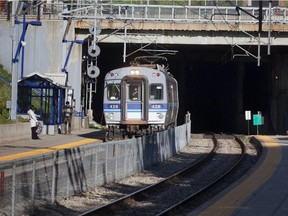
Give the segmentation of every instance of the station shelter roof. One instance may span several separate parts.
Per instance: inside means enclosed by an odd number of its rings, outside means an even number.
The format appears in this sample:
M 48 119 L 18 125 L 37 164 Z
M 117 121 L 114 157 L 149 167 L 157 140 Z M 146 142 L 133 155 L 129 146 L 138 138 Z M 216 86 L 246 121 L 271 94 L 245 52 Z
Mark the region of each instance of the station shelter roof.
M 18 81 L 18 84 L 21 86 L 28 86 L 36 88 L 68 88 L 65 86 L 66 78 L 66 74 L 64 73 L 46 73 L 34 72 L 29 74 L 22 79 Z

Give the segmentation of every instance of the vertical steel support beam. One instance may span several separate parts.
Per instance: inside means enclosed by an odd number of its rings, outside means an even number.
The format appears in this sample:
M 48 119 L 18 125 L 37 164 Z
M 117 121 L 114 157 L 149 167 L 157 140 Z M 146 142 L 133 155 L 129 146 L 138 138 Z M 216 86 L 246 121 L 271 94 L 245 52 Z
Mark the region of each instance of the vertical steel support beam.
M 118 153 L 118 149 L 119 145 L 115 145 L 114 143 L 113 150 L 113 155 L 115 158 L 115 179 L 113 179 L 117 181 L 118 179 L 118 168 L 117 170 L 118 164 L 118 159 L 117 161 L 118 157 L 117 159 Z
M 51 194 L 51 202 L 54 203 L 55 201 L 55 197 L 56 181 L 56 153 L 53 153 L 53 162 L 52 175 L 52 179 Z
M 32 214 L 34 213 L 35 199 L 35 176 L 36 164 L 35 160 L 33 160 L 32 169 L 32 183 L 31 190 L 32 188 L 31 195 L 31 208 Z
M 259 27 L 258 34 L 258 53 L 257 62 L 257 66 L 260 66 L 261 54 L 261 43 L 260 43 L 262 28 L 262 15 L 263 1 L 261 0 L 259 0 L 259 14 L 258 23 Z
M 270 49 L 271 47 L 271 8 L 272 0 L 270 0 L 269 3 L 269 13 L 268 28 L 268 44 L 267 51 L 267 55 L 270 55 L 271 53 Z
M 125 64 L 126 60 L 126 50 L 127 36 L 127 25 L 125 25 L 124 34 L 124 42 L 123 57 L 123 61 Z
M 127 153 L 127 145 L 124 145 L 124 176 L 127 176 L 127 160 L 128 162 L 127 158 L 128 160 Z
M 95 178 L 94 176 L 95 180 L 95 188 L 97 185 L 97 164 L 98 166 L 97 159 L 98 159 L 97 156 L 97 149 L 95 146 L 95 152 L 94 150 L 95 158 L 95 164 L 94 162 L 95 166 Z
M 70 185 L 71 183 L 70 178 L 72 178 L 72 172 L 69 172 L 69 170 L 71 170 L 71 151 L 69 151 L 70 154 L 67 154 L 67 176 L 68 174 L 67 178 L 67 182 L 66 185 L 67 183 L 66 193 L 66 197 L 69 197 L 70 195 Z
M 12 120 L 16 120 L 17 108 L 17 104 L 18 86 L 18 68 L 16 68 L 16 63 L 13 62 L 13 58 L 12 61 L 12 82 L 11 101 L 11 110 L 10 119 Z M 16 31 L 15 18 L 15 13 L 18 1 L 12 1 L 12 20 L 11 20 L 13 32 L 12 39 L 12 58 L 13 56 L 14 49 L 17 45 L 16 40 L 16 35 L 17 35 Z
M 14 162 L 12 170 L 12 195 L 11 206 L 12 204 L 11 209 L 11 215 L 14 216 L 15 214 L 15 199 L 16 183 L 16 166 Z

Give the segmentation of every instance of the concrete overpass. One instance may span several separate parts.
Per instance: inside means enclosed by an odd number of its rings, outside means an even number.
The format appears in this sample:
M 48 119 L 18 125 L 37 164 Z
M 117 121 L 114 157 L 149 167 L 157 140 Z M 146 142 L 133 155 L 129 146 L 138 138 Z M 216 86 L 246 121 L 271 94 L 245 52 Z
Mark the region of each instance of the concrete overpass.
M 135 5 L 109 5 L 103 4 L 96 7 L 96 13 L 93 6 L 85 6 L 70 11 L 69 13 L 62 15 L 62 17 L 76 20 L 75 25 L 75 29 L 87 29 L 94 24 L 94 20 L 97 19 L 97 23 L 104 30 L 99 37 L 99 41 L 103 42 L 112 43 L 123 42 L 123 37 L 133 43 L 144 43 L 151 40 L 157 43 L 172 44 L 188 44 L 225 45 L 229 44 L 248 45 L 254 45 L 258 43 L 257 41 L 259 26 L 258 22 L 259 8 L 244 7 L 237 11 L 235 7 L 213 7 L 185 6 L 141 5 L 143 6 Z M 287 23 L 287 8 L 263 8 L 263 19 L 261 44 L 267 44 L 268 31 L 272 33 L 271 38 L 272 45 L 282 45 L 287 44 L 286 34 L 288 30 Z M 124 36 L 111 34 L 111 31 L 116 30 L 119 34 L 124 28 L 128 31 L 145 31 L 145 39 L 142 33 L 137 34 L 129 34 Z
M 258 48 L 258 20 L 253 17 L 258 17 L 258 8 L 243 8 L 254 16 L 240 12 L 239 16 L 234 7 L 204 7 L 140 5 L 111 5 L 107 4 L 83 5 L 65 12 L 65 6 L 54 4 L 50 11 L 41 14 L 42 27 L 32 27 L 27 31 L 25 53 L 25 75 L 35 71 L 46 73 L 60 73 L 68 52 L 69 44 L 61 42 L 69 19 L 72 18 L 70 28 L 66 35 L 66 39 L 85 39 L 90 35 L 89 28 L 97 23 L 101 28 L 101 32 L 97 37 L 97 42 L 102 50 L 97 60 L 97 64 L 101 72 L 98 78 L 97 90 L 93 97 L 95 119 L 101 120 L 101 93 L 103 85 L 102 80 L 105 73 L 112 69 L 123 65 L 123 55 L 127 54 L 127 62 L 140 53 L 134 51 L 144 51 L 141 46 L 149 43 L 156 48 L 159 44 L 165 50 L 178 50 L 178 55 L 170 57 L 170 69 L 174 70 L 181 85 L 180 89 L 181 115 L 187 111 L 191 111 L 193 123 L 193 115 L 199 114 L 195 107 L 204 101 L 210 101 L 223 96 L 224 92 L 233 92 L 234 96 L 226 95 L 226 99 L 219 107 L 225 107 L 230 106 L 231 118 L 230 124 L 222 129 L 229 128 L 237 132 L 245 132 L 247 126 L 242 113 L 247 109 L 260 110 L 265 109 L 264 114 L 267 120 L 265 126 L 265 132 L 285 133 L 288 126 L 288 116 L 285 111 L 288 107 L 287 96 L 288 82 L 286 57 L 287 59 L 287 8 L 272 8 L 270 20 L 267 8 L 263 8 L 263 23 L 260 43 L 261 47 L 261 66 L 257 68 Z M 87 106 L 83 89 L 83 80 L 88 67 L 91 62 L 84 60 L 82 56 L 87 56 L 88 42 L 80 46 L 74 46 L 67 67 L 69 74 L 69 83 L 74 90 L 75 107 L 78 112 L 83 110 L 87 115 Z M 11 38 L 13 30 L 4 13 L 0 22 L 0 36 L 1 42 L 0 56 L 1 64 L 9 70 L 11 66 L 11 58 L 13 48 Z M 229 85 L 226 90 L 213 97 L 197 99 L 198 95 L 189 96 L 204 89 L 194 89 L 190 91 L 191 83 L 197 85 L 194 80 L 202 80 L 200 76 L 205 75 L 203 82 L 209 81 L 209 85 L 202 84 L 207 89 L 215 84 L 212 80 L 225 79 L 232 74 L 234 81 L 225 81 L 225 85 Z M 219 118 L 215 125 L 221 122 L 222 111 L 212 108 L 210 117 L 206 113 L 192 124 L 192 128 L 206 121 L 211 123 L 215 118 Z M 264 80 L 264 86 L 257 93 L 249 92 L 250 88 L 245 89 L 245 79 L 259 81 L 260 83 Z M 271 56 L 267 55 L 266 49 L 268 42 L 269 28 L 271 35 Z M 194 132 L 202 131 L 211 127 L 207 124 L 194 128 Z M 261 106 L 261 91 L 265 91 L 265 105 Z M 28 20 L 37 19 L 37 14 L 28 14 Z M 20 35 L 22 26 L 17 26 L 14 30 Z M 246 100 L 245 90 L 254 96 Z M 259 80 L 254 77 L 248 77 L 258 71 Z M 220 71 L 226 71 L 224 77 L 218 76 Z M 258 98 L 260 102 L 253 104 L 253 97 Z M 210 107 L 204 103 L 198 107 Z M 258 87 L 258 82 L 250 84 Z M 123 44 L 127 45 L 125 53 Z M 194 71 L 200 74 L 195 76 Z M 88 87 L 85 83 L 84 89 Z M 264 89 L 266 84 L 268 90 Z

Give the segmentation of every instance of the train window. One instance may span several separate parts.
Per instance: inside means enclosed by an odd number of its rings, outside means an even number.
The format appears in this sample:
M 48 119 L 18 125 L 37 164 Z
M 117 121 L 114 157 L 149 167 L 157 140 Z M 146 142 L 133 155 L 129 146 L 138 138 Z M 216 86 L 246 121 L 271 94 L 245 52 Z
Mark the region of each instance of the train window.
M 141 100 L 141 95 L 142 97 L 141 90 L 141 83 L 139 84 L 131 84 L 129 87 L 129 99 L 135 101 Z
M 151 84 L 150 87 L 150 100 L 162 100 L 163 98 L 163 85 L 161 84 Z
M 120 90 L 120 84 L 108 84 L 107 87 L 107 96 L 108 100 L 120 100 L 120 95 L 121 97 Z

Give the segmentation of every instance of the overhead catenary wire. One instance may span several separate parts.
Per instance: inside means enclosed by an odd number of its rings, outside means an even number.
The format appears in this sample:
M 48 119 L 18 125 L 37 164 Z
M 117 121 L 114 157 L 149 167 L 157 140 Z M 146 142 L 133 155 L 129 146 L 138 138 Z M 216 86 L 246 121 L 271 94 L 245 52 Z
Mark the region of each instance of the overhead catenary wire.
M 186 8 L 192 13 L 196 14 L 200 17 L 210 22 L 215 28 L 223 37 L 223 38 L 226 42 L 226 43 L 230 45 L 230 50 L 233 49 L 233 44 L 234 46 L 233 39 L 232 40 L 232 41 L 228 39 L 226 35 L 218 28 L 217 24 L 212 20 L 213 16 L 217 15 L 221 15 L 222 19 L 226 24 L 233 32 L 236 27 L 237 26 L 230 23 L 223 17 L 228 15 L 224 13 L 219 8 L 217 3 L 214 0 L 213 3 L 214 5 L 218 11 L 218 12 L 213 14 L 210 18 L 205 14 L 205 15 L 200 14 L 196 11 L 193 10 L 187 6 L 183 5 L 176 1 L 175 3 L 181 6 Z M 237 16 L 241 15 L 239 11 L 242 11 L 240 7 L 236 5 L 235 8 L 236 13 L 229 13 L 229 15 Z M 153 41 L 156 46 L 160 45 L 155 41 L 157 40 L 157 36 L 155 36 L 155 39 L 151 39 L 150 35 L 148 36 L 141 36 L 144 38 L 149 41 Z M 110 18 L 113 23 L 113 20 L 122 20 L 117 17 L 117 14 L 112 13 L 114 14 L 109 14 L 109 20 Z M 240 31 L 252 38 L 253 40 L 257 40 L 257 37 L 244 31 L 240 29 Z M 127 29 L 128 31 L 126 24 L 122 29 L 126 30 L 125 38 L 125 42 L 127 39 L 127 34 L 128 36 Z M 101 40 L 103 40 L 108 37 L 114 34 L 119 32 L 120 30 L 111 33 Z M 131 27 L 136 29 L 132 22 L 129 23 Z M 129 19 L 124 19 L 122 22 L 127 23 Z M 91 9 L 93 9 L 90 7 L 85 7 L 86 10 Z M 129 7 L 125 7 L 125 14 L 127 14 L 127 8 Z M 231 4 L 232 5 L 231 1 L 225 1 Z M 260 41 L 258 41 L 258 44 L 263 43 Z M 79 8 L 76 10 L 78 11 L 81 9 Z M 75 17 L 77 20 L 77 16 L 71 16 Z M 75 10 L 71 10 L 72 13 Z M 85 19 L 85 16 L 81 18 Z M 255 15 L 254 18 L 256 18 Z M 213 11 L 215 10 L 214 8 Z M 136 39 L 138 38 L 133 38 Z M 143 51 L 145 50 L 140 50 Z
M 239 16 L 240 14 L 239 10 L 240 10 L 246 13 L 256 19 L 258 19 L 258 18 L 242 9 L 238 6 L 233 4 L 231 1 L 227 0 L 225 1 L 231 5 L 231 6 L 235 6 L 235 9 L 237 13 L 233 14 L 227 13 L 229 14 L 223 14 L 219 8 L 217 3 L 214 0 L 213 3 L 214 5 L 217 9 L 219 13 L 212 14 L 212 15 L 209 20 L 207 17 L 208 16 L 200 16 L 203 18 L 207 20 L 212 23 L 216 30 L 220 32 L 226 42 L 231 46 L 230 51 L 234 49 L 235 45 L 233 42 L 228 41 L 228 40 L 224 34 L 218 28 L 216 24 L 213 20 L 213 16 L 217 15 L 221 15 L 222 18 L 226 24 L 231 30 L 235 29 L 235 25 L 232 24 L 227 21 L 224 16 L 225 15 Z M 261 43 L 259 35 L 258 36 L 254 36 L 240 29 L 241 32 L 258 41 L 258 47 L 260 46 Z M 191 11 L 191 12 L 196 14 L 196 12 L 195 12 L 184 5 L 177 3 L 177 4 L 182 6 L 186 8 Z M 258 62 L 258 66 L 260 66 L 259 57 L 259 52 L 260 54 L 259 48 L 258 49 L 258 58 L 257 56 Z M 255 55 L 251 55 L 251 56 L 255 58 Z M 237 47 L 242 47 L 239 45 L 237 45 Z M 246 51 L 243 47 L 241 50 L 245 50 Z M 259 25 L 259 30 L 260 28 L 260 23 Z M 228 52 L 224 54 L 227 55 L 227 54 L 229 51 Z M 249 53 L 251 52 L 247 52 L 245 54 Z M 224 56 L 220 58 L 222 59 Z

